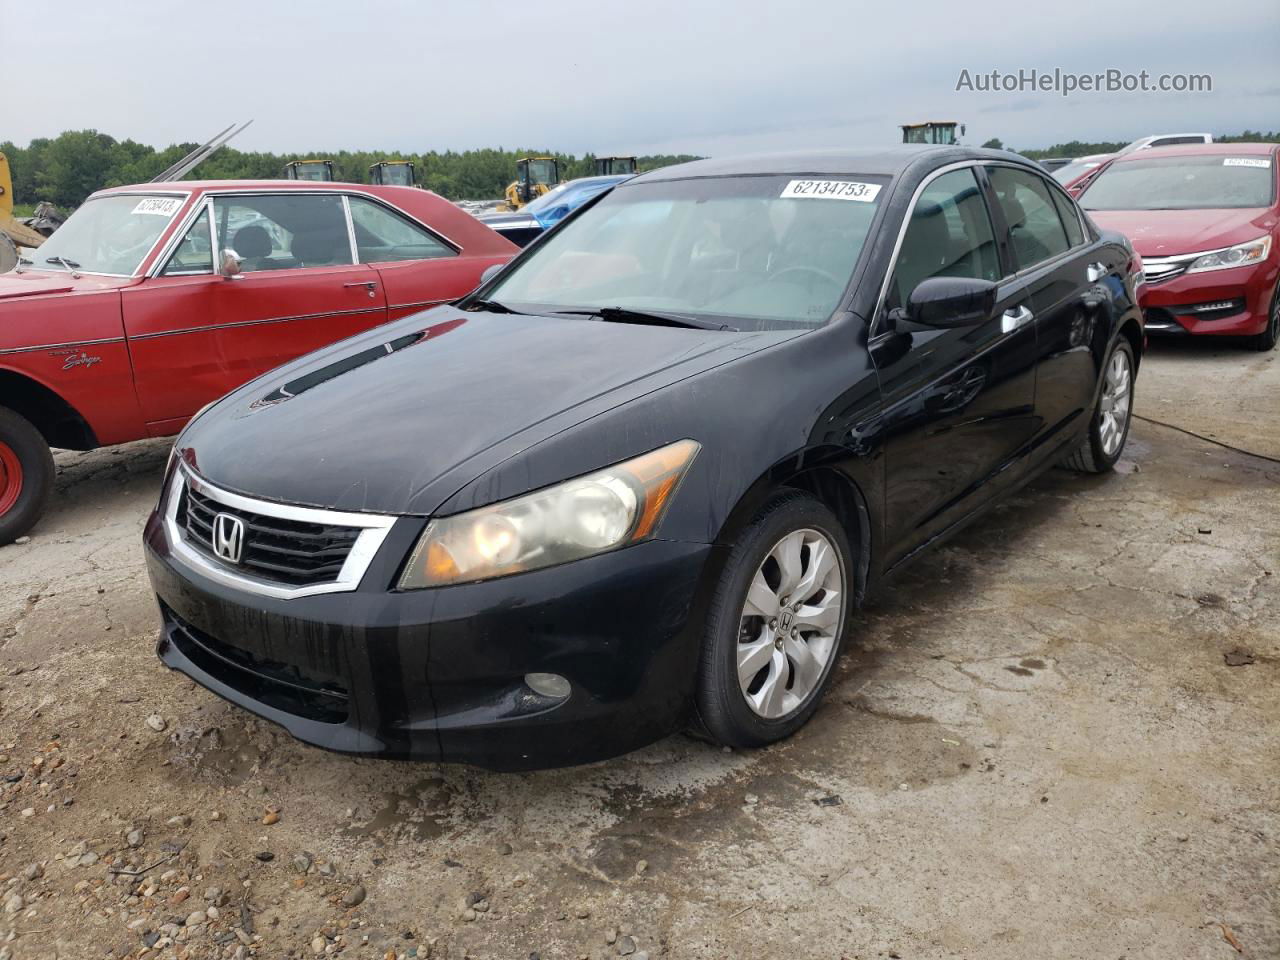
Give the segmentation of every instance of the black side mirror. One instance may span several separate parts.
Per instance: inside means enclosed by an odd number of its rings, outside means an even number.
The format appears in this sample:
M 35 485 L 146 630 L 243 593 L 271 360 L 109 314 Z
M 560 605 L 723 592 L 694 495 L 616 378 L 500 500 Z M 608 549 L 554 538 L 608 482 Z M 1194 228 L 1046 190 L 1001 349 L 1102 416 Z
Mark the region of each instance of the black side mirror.
M 905 318 L 916 324 L 941 328 L 950 328 L 976 325 L 992 317 L 996 303 L 997 285 L 993 282 L 979 279 L 955 277 L 931 277 L 920 282 L 909 295 Z

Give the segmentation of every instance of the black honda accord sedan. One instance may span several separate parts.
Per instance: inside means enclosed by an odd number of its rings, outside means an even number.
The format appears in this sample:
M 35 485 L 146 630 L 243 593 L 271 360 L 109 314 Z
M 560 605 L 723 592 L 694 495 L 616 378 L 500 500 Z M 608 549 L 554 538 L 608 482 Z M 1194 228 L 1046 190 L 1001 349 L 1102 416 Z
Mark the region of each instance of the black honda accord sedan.
M 1144 334 L 1135 294 L 1142 263 L 1122 237 L 1101 233 L 1041 168 L 1008 153 L 962 148 L 903 148 L 700 161 L 639 176 L 580 209 L 462 301 L 393 322 L 279 368 L 222 399 L 195 419 L 178 439 L 159 504 L 145 530 L 147 562 L 163 616 L 159 657 L 208 689 L 314 744 L 342 751 L 460 761 L 504 770 L 570 764 L 616 755 L 686 727 L 727 746 L 762 746 L 795 732 L 817 709 L 864 596 L 879 581 L 1053 464 L 1107 472 L 1123 452 Z

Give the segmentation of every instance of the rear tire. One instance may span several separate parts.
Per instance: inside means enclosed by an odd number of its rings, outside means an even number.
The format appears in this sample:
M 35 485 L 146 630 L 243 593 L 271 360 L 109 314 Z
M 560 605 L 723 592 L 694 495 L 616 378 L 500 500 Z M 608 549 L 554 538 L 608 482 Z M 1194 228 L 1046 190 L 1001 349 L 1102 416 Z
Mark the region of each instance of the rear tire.
M 1080 472 L 1103 473 L 1113 470 L 1124 450 L 1131 422 L 1135 376 L 1134 352 L 1128 340 L 1122 335 L 1116 341 L 1102 368 L 1102 381 L 1086 439 L 1077 449 L 1061 461 L 1061 466 Z
M 55 468 L 51 452 L 42 435 L 29 421 L 9 409 L 0 407 L 0 546 L 6 545 L 24 534 L 39 520 L 47 505 L 52 491 Z
M 848 537 L 836 516 L 822 502 L 800 491 L 781 494 L 769 503 L 737 537 L 713 591 L 709 607 L 695 699 L 697 733 L 725 746 L 758 747 L 789 737 L 811 717 L 828 685 L 846 633 L 853 603 L 853 561 Z
M 1262 352 L 1273 350 L 1280 339 L 1280 285 L 1278 285 L 1271 308 L 1268 324 L 1264 331 L 1248 339 L 1247 343 L 1250 348 Z

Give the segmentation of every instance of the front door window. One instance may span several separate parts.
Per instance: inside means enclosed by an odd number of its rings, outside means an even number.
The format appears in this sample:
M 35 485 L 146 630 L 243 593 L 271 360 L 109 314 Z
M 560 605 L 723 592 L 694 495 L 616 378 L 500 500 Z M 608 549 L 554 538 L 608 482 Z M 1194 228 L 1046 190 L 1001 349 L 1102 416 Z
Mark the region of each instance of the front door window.
M 341 195 L 293 193 L 285 194 L 229 196 L 214 198 L 214 210 L 219 246 L 232 250 L 240 261 L 242 273 L 352 264 L 353 258 Z

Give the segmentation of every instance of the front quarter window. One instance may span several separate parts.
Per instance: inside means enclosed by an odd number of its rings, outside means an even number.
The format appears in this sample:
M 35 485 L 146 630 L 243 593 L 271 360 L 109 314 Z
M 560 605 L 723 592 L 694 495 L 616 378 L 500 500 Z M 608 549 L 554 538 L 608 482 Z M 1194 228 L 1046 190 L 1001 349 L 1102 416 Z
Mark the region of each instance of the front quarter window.
M 513 269 L 486 296 L 528 312 L 586 311 L 619 307 L 635 311 L 654 310 L 722 321 L 739 329 L 794 329 L 821 325 L 834 313 L 863 249 L 888 177 L 835 175 L 799 177 L 768 175 L 625 183 L 542 242 L 530 256 Z

